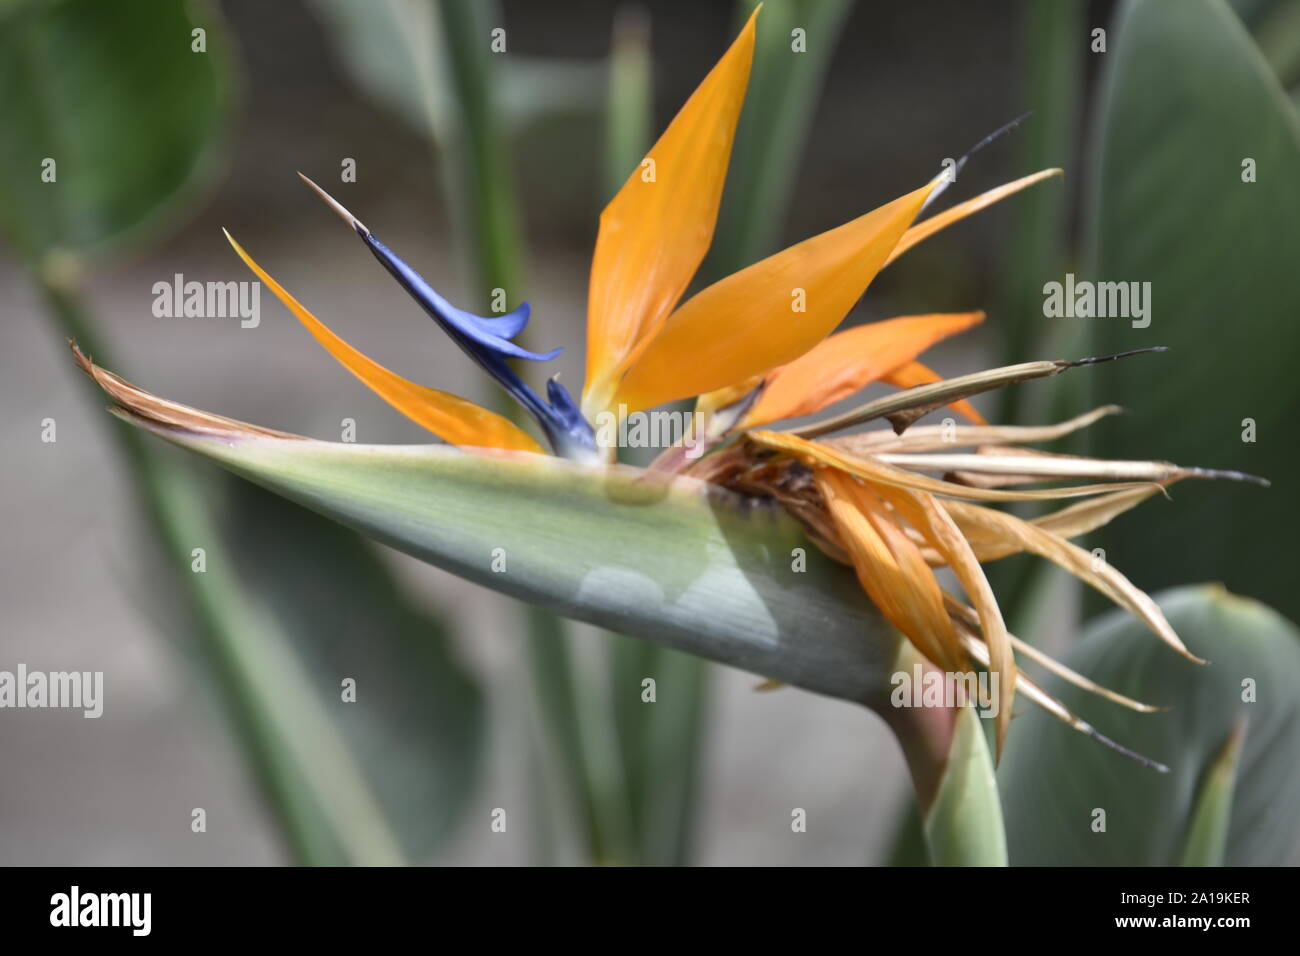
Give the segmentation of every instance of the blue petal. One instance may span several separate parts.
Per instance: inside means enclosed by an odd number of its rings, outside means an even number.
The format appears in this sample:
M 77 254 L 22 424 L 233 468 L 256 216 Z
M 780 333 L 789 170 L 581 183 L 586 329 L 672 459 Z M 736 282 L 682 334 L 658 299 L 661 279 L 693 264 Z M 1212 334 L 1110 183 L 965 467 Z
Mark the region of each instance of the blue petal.
M 376 257 L 429 315 L 450 334 L 503 356 L 536 361 L 547 361 L 559 355 L 564 349 L 558 348 L 542 354 L 526 350 L 499 334 L 500 325 L 493 327 L 493 320 L 458 309 L 442 297 L 417 273 L 369 232 L 361 234 Z M 504 324 L 507 329 L 513 326 L 518 320 L 514 319 Z M 523 327 L 522 323 L 510 334 L 517 334 Z M 527 312 L 522 321 L 527 323 Z M 497 320 L 509 318 L 504 315 Z
M 529 322 L 530 308 L 526 302 L 512 312 L 498 316 L 478 316 L 455 307 L 434 290 L 424 279 L 363 227 L 354 227 L 379 261 L 462 350 L 490 375 L 535 418 L 554 450 L 567 457 L 595 457 L 595 437 L 592 429 L 567 391 L 552 378 L 547 387 L 549 403 L 542 400 L 514 371 L 507 362 L 508 357 L 545 362 L 561 353 L 561 347 L 538 354 L 510 342 Z
M 547 380 L 547 396 L 558 432 L 562 432 L 562 439 L 558 434 L 553 438 L 548 431 L 548 438 L 556 451 L 568 457 L 595 457 L 595 434 L 578 405 L 555 377 Z M 583 455 L 575 455 L 574 451 L 581 451 Z
M 475 317 L 491 333 L 504 339 L 512 339 L 520 333 L 526 326 L 530 318 L 530 303 L 524 302 L 514 311 L 498 316 L 485 317 L 479 316 Z

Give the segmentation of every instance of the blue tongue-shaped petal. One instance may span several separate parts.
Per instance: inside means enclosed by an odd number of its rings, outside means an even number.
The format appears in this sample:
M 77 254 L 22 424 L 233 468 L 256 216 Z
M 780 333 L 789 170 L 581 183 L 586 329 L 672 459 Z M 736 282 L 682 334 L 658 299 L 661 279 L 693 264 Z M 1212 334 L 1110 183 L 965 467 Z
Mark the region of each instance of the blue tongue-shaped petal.
M 520 333 L 527 325 L 530 318 L 531 308 L 528 302 L 524 302 L 517 309 L 503 315 L 486 317 L 480 316 L 474 316 L 491 334 L 507 339 L 512 339 Z
M 498 316 L 478 316 L 455 307 L 438 293 L 417 273 L 376 238 L 365 225 L 308 178 L 300 173 L 300 177 L 359 235 L 380 262 L 463 351 L 485 370 L 535 418 L 557 454 L 575 458 L 595 458 L 595 435 L 569 394 L 553 379 L 547 384 L 549 402 L 544 401 L 520 379 L 507 362 L 508 357 L 545 362 L 561 353 L 561 348 L 542 353 L 529 351 L 509 341 L 524 329 L 530 319 L 530 308 L 526 302 L 511 312 Z
M 493 318 L 479 316 L 455 307 L 434 290 L 423 278 L 399 258 L 371 233 L 358 227 L 358 232 L 379 260 L 427 313 L 468 351 L 475 345 L 501 356 L 537 361 L 548 361 L 564 351 L 560 347 L 544 353 L 532 352 L 511 342 L 508 337 L 518 334 L 529 319 L 529 308 L 525 305 L 509 314 Z

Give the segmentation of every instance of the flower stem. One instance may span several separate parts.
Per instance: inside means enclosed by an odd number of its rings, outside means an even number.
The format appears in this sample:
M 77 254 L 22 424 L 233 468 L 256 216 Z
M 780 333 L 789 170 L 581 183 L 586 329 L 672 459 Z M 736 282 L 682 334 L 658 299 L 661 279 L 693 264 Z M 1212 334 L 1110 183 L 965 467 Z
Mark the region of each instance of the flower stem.
M 877 710 L 895 732 L 911 772 L 931 864 L 943 866 L 1007 866 L 1006 840 L 996 779 L 986 738 L 974 707 L 944 708 L 879 706 Z M 897 668 L 908 674 L 918 662 L 928 671 L 933 668 L 908 642 L 901 642 Z

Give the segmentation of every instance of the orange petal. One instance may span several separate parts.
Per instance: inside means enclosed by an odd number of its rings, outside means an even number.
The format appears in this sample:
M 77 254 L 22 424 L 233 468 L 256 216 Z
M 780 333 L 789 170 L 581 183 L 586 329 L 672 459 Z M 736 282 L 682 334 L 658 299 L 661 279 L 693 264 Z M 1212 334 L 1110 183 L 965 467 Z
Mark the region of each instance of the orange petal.
M 886 266 L 914 246 L 947 227 L 1013 194 L 1048 178 L 1064 174 L 1060 168 L 1049 168 L 995 188 L 933 216 L 907 230 L 903 237 L 888 257 Z
M 832 335 L 794 361 L 771 373 L 763 393 L 743 421 L 743 427 L 751 427 L 778 420 L 812 414 L 888 375 L 937 342 L 982 321 L 984 312 L 906 316 L 868 324 Z
M 732 46 L 703 81 L 601 215 L 589 284 L 586 382 L 583 405 L 589 419 L 604 409 L 635 345 L 659 329 L 684 292 L 707 251 L 713 235 L 736 126 L 747 88 L 755 38 L 756 9 Z
M 919 361 L 911 361 L 882 376 L 882 380 L 889 384 L 905 389 L 920 385 L 936 383 L 942 381 L 942 377 Z M 962 399 L 947 406 L 974 424 L 984 426 L 988 423 L 968 400 Z
M 947 511 L 931 495 L 883 485 L 878 487 L 881 495 L 944 557 L 978 614 L 982 634 L 989 653 L 989 671 L 998 675 L 999 706 L 996 729 L 996 752 L 1000 759 L 1012 714 L 1017 670 L 1010 637 L 995 597 L 971 546 Z
M 454 395 L 413 383 L 390 371 L 356 350 L 332 332 L 260 267 L 227 232 L 227 239 L 244 262 L 308 330 L 325 349 L 360 380 L 402 414 L 451 444 L 544 453 L 539 444 L 505 418 Z
M 939 180 L 934 181 L 846 224 L 788 248 L 702 290 L 670 316 L 657 336 L 644 342 L 632 356 L 627 374 L 617 390 L 615 403 L 625 403 L 630 412 L 719 389 L 793 361 L 827 337 L 860 298 Z
M 871 489 L 835 469 L 819 469 L 814 477 L 863 588 L 884 616 L 936 665 L 949 672 L 964 668 L 966 657 L 946 608 L 938 582 L 917 548 Z

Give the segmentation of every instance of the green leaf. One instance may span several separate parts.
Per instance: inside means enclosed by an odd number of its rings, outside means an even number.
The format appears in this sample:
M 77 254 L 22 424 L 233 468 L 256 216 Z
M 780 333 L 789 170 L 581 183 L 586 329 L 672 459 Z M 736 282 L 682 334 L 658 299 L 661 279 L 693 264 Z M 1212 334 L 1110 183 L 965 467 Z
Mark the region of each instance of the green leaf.
M 1300 538 L 1300 510 L 1292 506 L 1285 483 L 1300 469 L 1300 448 L 1294 438 L 1295 409 L 1300 408 L 1300 380 L 1293 361 L 1300 348 L 1300 270 L 1295 259 L 1300 236 L 1300 119 L 1242 26 L 1221 0 L 1137 0 L 1125 6 L 1110 34 L 1096 164 L 1098 174 L 1089 201 L 1095 252 L 1088 280 L 1151 282 L 1150 326 L 1136 329 L 1124 318 L 1059 319 L 1086 325 L 1094 334 L 1093 355 L 1152 345 L 1171 346 L 1161 368 L 1122 362 L 1097 367 L 1094 393 L 1138 412 L 1097 431 L 1092 452 L 1107 458 L 1170 459 L 1184 464 L 1239 469 L 1273 479 L 1271 491 L 1245 484 L 1184 483 L 1177 488 L 1179 521 L 1157 506 L 1125 517 L 1095 537 L 1112 564 L 1135 569 L 1135 582 L 1149 590 L 1195 580 L 1216 580 L 1275 605 L 1292 619 L 1300 616 L 1294 570 L 1262 536 L 1286 543 Z M 1256 182 L 1243 182 L 1243 160 L 1255 162 Z M 1242 441 L 1252 421 L 1255 441 Z
M 483 696 L 456 656 L 442 623 L 415 607 L 369 544 L 333 522 L 290 505 L 245 481 L 229 481 L 227 506 L 220 524 L 244 594 L 260 600 L 302 665 L 322 709 L 328 710 L 408 858 L 428 859 L 451 829 L 477 781 L 486 734 Z M 356 702 L 342 702 L 341 681 L 355 680 Z
M 993 763 L 978 711 L 974 707 L 932 708 L 894 705 L 880 713 L 897 737 L 914 780 L 917 797 L 917 813 L 905 815 L 888 862 L 892 865 L 1005 866 L 1007 861 L 1006 840 Z M 910 643 L 902 644 L 896 663 L 897 673 L 908 675 L 934 668 Z
M 187 616 L 175 629 L 197 635 L 202 668 L 300 863 L 391 863 L 430 853 L 469 794 L 482 732 L 481 701 L 451 657 L 434 622 L 412 608 L 368 546 L 332 523 L 277 502 L 242 482 L 220 521 L 192 474 L 124 427 L 117 432 L 141 502 L 165 554 L 165 575 L 154 580 L 157 591 L 182 596 Z M 65 0 L 6 8 L 0 16 L 0 87 L 7 101 L 8 135 L 0 140 L 0 172 L 15 194 L 0 197 L 0 217 L 33 263 L 50 252 L 95 253 L 150 234 L 160 221 L 182 211 L 211 167 L 228 106 L 229 54 L 222 25 L 208 5 L 166 0 L 128 0 L 112 4 Z M 70 283 L 55 281 L 57 270 L 41 269 L 36 274 L 64 331 L 104 356 Z M 342 703 L 340 684 L 343 675 L 359 681 L 358 704 Z M 204 573 L 191 571 L 192 548 L 204 551 Z M 54 159 L 52 182 L 41 182 L 42 159 Z
M 1254 28 L 1261 52 L 1284 86 L 1291 87 L 1300 80 L 1300 4 L 1292 2 L 1277 3 L 1268 11 L 1268 15 Z
M 354 551 L 363 544 L 322 519 L 277 502 L 273 524 L 262 511 L 258 527 L 268 539 L 250 541 L 246 524 L 257 519 L 236 507 L 219 522 L 195 472 L 137 430 L 124 426 L 114 429 L 146 520 L 155 534 L 164 560 L 151 582 L 160 600 L 177 595 L 185 613 L 169 633 L 194 635 L 199 658 L 198 677 L 212 692 L 298 863 L 389 865 L 426 852 L 443 833 L 473 777 L 473 754 L 480 732 L 477 696 L 438 653 L 441 643 L 366 554 Z M 375 625 L 362 647 L 363 661 L 341 649 L 326 655 L 329 639 L 349 617 L 336 606 L 356 595 L 381 604 L 368 609 Z M 93 336 L 80 307 L 65 291 L 47 289 L 52 309 L 67 334 L 89 345 Z M 344 664 L 377 694 L 356 704 L 342 704 L 337 669 Z M 443 671 L 430 683 L 440 699 L 407 707 L 430 689 L 424 685 L 399 692 L 407 667 L 426 680 L 433 664 Z M 312 610 L 332 603 L 337 616 L 326 619 Z M 203 572 L 194 570 L 195 547 L 203 548 Z M 413 736 L 423 735 L 417 758 L 411 754 Z M 406 749 L 404 766 L 385 762 Z M 427 766 L 430 753 L 443 764 Z M 450 723 L 428 726 L 433 717 Z M 303 553 L 315 563 L 308 572 Z M 378 695 L 398 693 L 396 701 Z
M 203 665 L 202 676 L 212 681 L 221 705 L 300 863 L 391 865 L 404 862 L 404 854 L 355 758 L 342 739 L 334 711 L 325 704 L 286 636 L 266 609 L 239 589 L 236 571 L 237 561 L 223 539 L 192 472 L 161 459 L 155 447 L 140 446 L 131 455 L 137 485 L 174 577 L 168 581 L 182 590 L 200 641 Z M 204 549 L 204 571 L 195 572 L 191 563 L 195 544 Z
M 1263 56 L 1273 69 L 1284 86 L 1291 87 L 1300 77 L 1300 5 L 1291 0 L 1228 0 L 1232 9 L 1255 38 Z
M 1215 759 L 1208 768 L 1202 781 L 1190 822 L 1181 860 L 1182 866 L 1221 866 L 1225 857 L 1234 789 L 1247 725 L 1242 721 L 1234 728 Z
M 309 0 L 308 5 L 324 26 L 338 59 L 360 91 L 405 122 L 412 130 L 441 144 L 450 137 L 458 108 L 446 74 L 439 69 L 440 19 L 431 4 L 389 0 Z M 599 63 L 523 56 L 511 49 L 507 34 L 507 52 L 499 56 L 497 90 L 503 126 L 512 133 L 548 114 L 599 108 L 599 90 L 603 79 Z M 474 41 L 489 51 L 490 28 L 508 26 L 499 11 L 483 21 Z
M 930 859 L 935 866 L 1006 866 L 1007 848 L 996 780 L 986 738 L 976 710 L 971 707 L 961 707 L 956 712 L 951 748 L 935 800 L 922 819 Z
M 436 68 L 432 52 L 437 19 L 431 4 L 372 0 L 309 0 L 307 5 L 325 29 L 326 39 L 355 86 L 373 101 L 406 123 L 413 131 L 438 141 L 444 134 L 449 103 L 443 79 Z
M 797 167 L 805 145 L 820 91 L 850 6 L 847 0 L 765 0 L 757 25 L 756 46 L 744 111 L 738 126 L 713 249 L 703 271 L 715 277 L 726 276 L 776 250 Z M 746 22 L 758 0 L 743 0 L 738 6 L 738 25 Z M 803 50 L 796 52 L 794 30 L 803 30 Z
M 889 710 L 888 697 L 899 639 L 884 625 L 849 570 L 811 548 L 797 523 L 778 508 L 752 506 L 737 497 L 688 478 L 663 484 L 636 469 L 595 467 L 534 455 L 470 454 L 443 446 L 372 446 L 186 430 L 152 424 L 119 409 L 122 416 L 261 485 L 392 546 L 477 583 L 562 614 L 664 644 L 810 690 Z M 791 568 L 796 547 L 806 551 L 807 572 Z M 493 571 L 494 557 L 505 561 L 505 571 Z
M 230 96 L 229 55 L 223 24 L 211 5 L 177 0 L 62 0 L 21 5 L 0 16 L 0 98 L 5 105 L 5 134 L 0 139 L 0 223 L 15 245 L 32 261 L 55 248 L 81 252 L 100 252 L 146 234 L 180 207 L 214 170 L 216 147 L 227 118 Z M 206 30 L 206 52 L 192 52 L 193 29 Z
M 639 860 L 643 865 L 685 865 L 690 862 L 700 770 L 707 733 L 705 726 L 710 665 L 695 656 L 621 635 L 612 635 L 610 692 L 633 821 L 637 829 Z M 656 696 L 653 702 L 642 700 L 644 678 L 654 679 Z
M 1075 734 L 1036 711 L 1017 714 L 1000 775 L 1011 859 L 1015 865 L 1176 865 L 1207 824 L 1206 774 L 1221 763 L 1224 745 L 1243 719 L 1249 725 L 1240 754 L 1223 859 L 1226 865 L 1273 865 L 1290 861 L 1300 841 L 1300 820 L 1292 810 L 1300 801 L 1300 697 L 1300 634 L 1294 625 L 1262 605 L 1208 585 L 1166 591 L 1156 599 L 1191 651 L 1211 661 L 1203 667 L 1172 654 L 1130 617 L 1115 611 L 1092 624 L 1064 663 L 1103 685 L 1170 710 L 1144 715 L 1103 704 L 1059 680 L 1050 679 L 1048 689 L 1110 737 L 1171 767 L 1168 774 L 1155 773 Z M 1104 811 L 1105 833 L 1093 830 L 1099 811 Z
M 896 813 L 895 829 L 891 844 L 885 855 L 881 865 L 893 867 L 917 867 L 930 865 L 930 853 L 919 811 L 914 800 L 909 797 L 902 801 Z
M 602 203 L 616 194 L 644 156 L 652 143 L 653 83 L 650 43 L 650 21 L 641 7 L 623 6 L 617 11 L 608 65 L 609 87 L 606 101 L 604 174 L 605 187 Z
M 1032 111 L 1031 121 L 1024 123 L 1014 134 L 1018 174 L 1054 167 L 1064 168 L 1072 176 L 1069 166 L 1075 152 L 1082 83 L 1085 22 L 1082 0 L 1058 0 L 1050 4 L 1032 3 L 1023 5 L 1021 108 Z M 1000 364 L 1016 364 L 1044 354 L 1073 355 L 1043 341 L 1048 332 L 1062 333 L 1061 328 L 1043 328 L 1042 284 L 1059 277 L 1066 260 L 1070 192 L 1055 183 L 1048 188 L 1031 189 L 1013 199 L 1006 214 L 1013 224 L 1004 265 L 1000 277 L 997 322 L 1002 348 Z M 1008 424 L 1021 422 L 1022 389 L 1008 389 L 999 393 L 1000 420 Z

